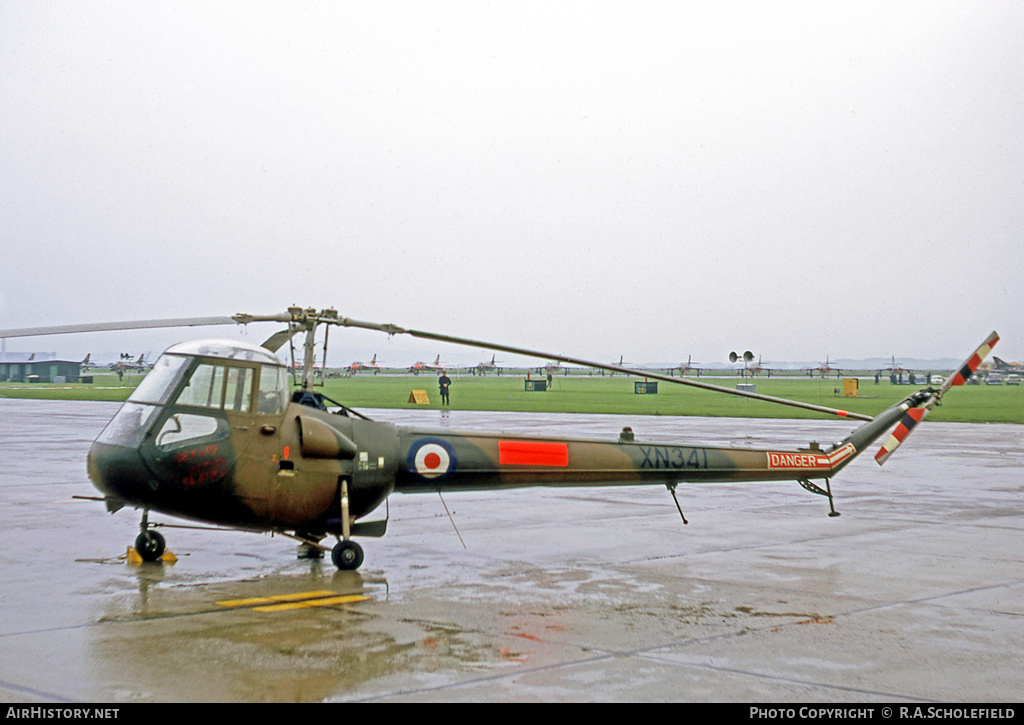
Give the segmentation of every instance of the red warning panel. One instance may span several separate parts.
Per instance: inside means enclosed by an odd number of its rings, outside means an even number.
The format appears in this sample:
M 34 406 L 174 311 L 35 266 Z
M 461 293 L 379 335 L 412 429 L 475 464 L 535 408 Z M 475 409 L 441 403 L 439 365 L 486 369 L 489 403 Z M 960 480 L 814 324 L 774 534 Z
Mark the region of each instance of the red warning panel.
M 562 443 L 527 441 L 499 441 L 499 465 L 527 465 L 561 467 L 568 467 L 568 447 L 566 443 Z

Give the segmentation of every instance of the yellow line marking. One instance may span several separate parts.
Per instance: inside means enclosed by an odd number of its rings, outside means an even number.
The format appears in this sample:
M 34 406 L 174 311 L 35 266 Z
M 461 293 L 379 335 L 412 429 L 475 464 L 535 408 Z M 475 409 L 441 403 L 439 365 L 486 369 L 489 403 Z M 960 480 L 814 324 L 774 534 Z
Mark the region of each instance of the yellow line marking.
M 370 597 L 359 595 L 347 595 L 320 599 L 316 599 L 304 601 L 266 606 L 253 607 L 253 611 L 260 612 L 274 612 L 287 611 L 305 608 L 368 601 Z
M 307 592 L 245 599 L 221 601 L 215 604 L 226 607 L 240 607 L 274 603 L 277 602 L 286 602 L 330 596 L 337 594 L 333 591 L 313 591 Z

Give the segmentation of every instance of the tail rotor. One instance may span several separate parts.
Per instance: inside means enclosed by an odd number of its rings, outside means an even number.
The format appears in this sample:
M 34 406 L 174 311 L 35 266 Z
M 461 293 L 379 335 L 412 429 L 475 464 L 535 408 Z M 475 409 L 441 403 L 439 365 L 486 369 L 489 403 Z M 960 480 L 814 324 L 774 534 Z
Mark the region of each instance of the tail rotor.
M 875 456 L 875 460 L 882 465 L 902 443 L 914 428 L 924 419 L 934 406 L 938 404 L 944 394 L 952 387 L 964 385 L 977 370 L 981 363 L 999 340 L 997 332 L 992 332 L 970 357 L 947 378 L 939 389 L 928 388 L 917 393 L 908 400 L 910 405 L 889 437 Z
M 923 393 L 923 400 L 913 407 L 909 408 L 904 414 L 890 436 L 876 454 L 875 459 L 880 466 L 884 463 L 909 435 L 916 425 L 920 423 L 927 415 L 938 399 L 934 393 Z

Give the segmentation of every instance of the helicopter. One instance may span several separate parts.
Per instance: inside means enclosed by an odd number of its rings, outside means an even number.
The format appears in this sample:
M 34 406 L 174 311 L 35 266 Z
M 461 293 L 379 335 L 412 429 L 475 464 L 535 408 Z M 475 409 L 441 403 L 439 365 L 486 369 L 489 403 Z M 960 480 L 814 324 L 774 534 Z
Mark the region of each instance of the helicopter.
M 882 464 L 951 387 L 964 384 L 999 339 L 995 331 L 939 388 L 929 387 L 915 392 L 875 417 L 626 367 L 339 316 L 336 310 L 290 307 L 286 313 L 75 325 L 0 331 L 0 338 L 78 332 L 274 322 L 287 325 L 260 345 L 220 339 L 191 340 L 170 346 L 92 444 L 87 457 L 88 476 L 102 496 L 82 497 L 103 502 L 111 514 L 127 506 L 143 510 L 135 548 L 144 561 L 157 561 L 166 551 L 165 539 L 149 521 L 150 511 L 238 530 L 269 532 L 295 539 L 311 552 L 330 554 L 335 567 L 353 571 L 364 563 L 364 550 L 352 538 L 384 536 L 389 519 L 363 520 L 394 493 L 433 493 L 546 486 L 664 485 L 671 494 L 684 524 L 688 524 L 675 491 L 680 483 L 794 480 L 807 491 L 827 497 L 831 516 L 837 516 L 829 480 L 895 425 L 875 459 Z M 311 389 L 316 331 L 321 327 L 354 327 L 578 365 L 747 397 L 862 421 L 846 438 L 826 449 L 813 441 L 806 449 L 772 450 L 642 442 L 626 427 L 615 440 L 513 436 L 492 432 L 455 433 L 375 421 Z M 274 353 L 299 333 L 305 335 L 301 382 L 292 389 L 287 367 Z M 334 536 L 333 547 L 321 542 Z

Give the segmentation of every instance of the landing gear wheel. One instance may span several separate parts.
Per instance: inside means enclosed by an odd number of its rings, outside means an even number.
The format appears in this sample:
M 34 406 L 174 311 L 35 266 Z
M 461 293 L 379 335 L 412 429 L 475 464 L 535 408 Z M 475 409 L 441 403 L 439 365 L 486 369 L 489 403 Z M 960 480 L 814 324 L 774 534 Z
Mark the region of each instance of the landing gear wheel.
M 164 553 L 166 548 L 165 541 L 161 534 L 156 532 L 147 530 L 142 532 L 135 540 L 135 549 L 144 561 L 156 561 Z
M 336 567 L 343 570 L 356 570 L 363 563 L 364 555 L 362 548 L 355 542 L 350 540 L 348 541 L 340 541 L 332 550 L 332 560 Z

